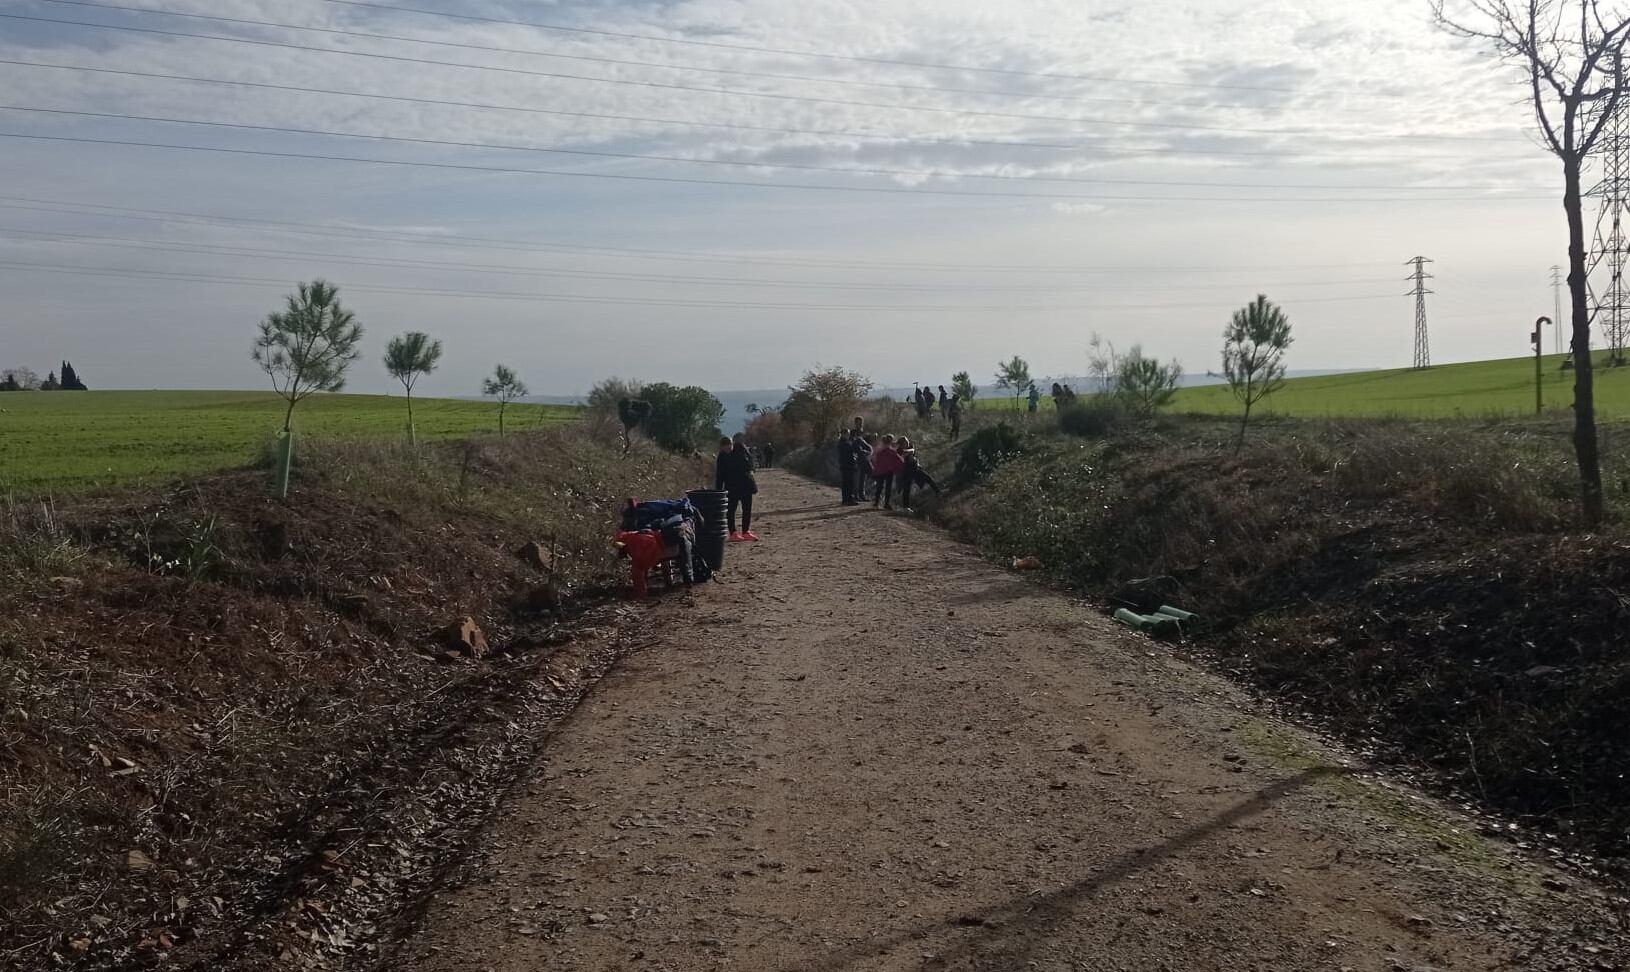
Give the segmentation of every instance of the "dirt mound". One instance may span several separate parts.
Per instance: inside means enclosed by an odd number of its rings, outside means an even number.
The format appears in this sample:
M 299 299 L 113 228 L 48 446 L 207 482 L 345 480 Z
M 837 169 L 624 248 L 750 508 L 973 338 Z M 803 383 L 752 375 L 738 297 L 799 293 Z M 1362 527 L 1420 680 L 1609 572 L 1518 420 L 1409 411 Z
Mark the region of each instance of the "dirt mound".
M 9 570 L 0 570 L 0 795 L 0 949 L 22 968 L 66 962 L 83 967 L 216 967 L 318 942 L 335 948 L 319 890 L 333 885 L 370 895 L 389 870 L 357 869 L 372 818 L 428 779 L 443 781 L 439 800 L 469 777 L 501 771 L 488 759 L 457 768 L 459 738 L 501 738 L 539 677 L 553 677 L 559 696 L 575 675 L 548 669 L 549 652 L 582 625 L 579 617 L 616 571 L 603 535 L 622 496 L 671 494 L 696 483 L 703 471 L 653 451 L 625 459 L 573 429 L 408 453 L 358 447 L 314 451 L 291 502 L 270 499 L 262 476 L 241 474 L 203 479 L 157 494 L 115 496 L 44 511 L 12 510 Z M 476 621 L 490 646 L 487 661 L 449 660 L 436 635 L 466 618 Z M 539 537 L 551 547 L 555 570 L 547 575 L 514 554 Z M 275 915 L 282 934 L 272 942 L 238 934 L 247 923 Z M 546 582 L 562 595 L 547 602 L 528 595 Z

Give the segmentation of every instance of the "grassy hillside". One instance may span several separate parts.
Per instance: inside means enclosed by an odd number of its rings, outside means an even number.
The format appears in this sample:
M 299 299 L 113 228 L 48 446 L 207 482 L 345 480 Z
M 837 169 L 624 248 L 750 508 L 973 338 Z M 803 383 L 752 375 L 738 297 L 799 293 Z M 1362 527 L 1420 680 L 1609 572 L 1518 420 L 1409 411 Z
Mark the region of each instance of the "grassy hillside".
M 1262 406 L 1265 413 L 1302 417 L 1381 417 L 1440 418 L 1532 415 L 1534 408 L 1534 359 L 1529 357 L 1437 366 L 1423 371 L 1404 369 L 1334 375 L 1291 380 Z M 1630 368 L 1597 369 L 1597 407 L 1605 418 L 1630 418 Z M 1236 414 L 1240 408 L 1225 385 L 1180 390 L 1173 410 L 1212 414 Z M 1573 394 L 1573 372 L 1560 371 L 1561 355 L 1544 358 L 1544 399 L 1547 410 L 1569 408 Z
M 0 490 L 25 494 L 81 490 L 244 466 L 257 460 L 282 424 L 284 401 L 271 392 L 211 391 L 96 391 L 79 393 L 13 393 L 0 396 Z M 296 432 L 304 437 L 381 439 L 405 435 L 406 413 L 402 397 L 321 394 L 302 403 L 296 412 Z M 421 440 L 443 439 L 496 430 L 497 408 L 491 402 L 426 399 L 415 401 L 415 423 Z M 511 405 L 506 422 L 511 430 L 572 419 L 577 412 L 567 406 Z

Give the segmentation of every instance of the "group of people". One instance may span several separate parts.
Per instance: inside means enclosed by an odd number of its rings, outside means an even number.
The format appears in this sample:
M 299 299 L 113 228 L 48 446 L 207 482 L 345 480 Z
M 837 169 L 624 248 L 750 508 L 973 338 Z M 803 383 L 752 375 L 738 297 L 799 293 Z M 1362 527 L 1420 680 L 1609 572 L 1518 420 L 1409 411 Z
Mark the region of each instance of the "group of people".
M 894 493 L 898 486 L 901 509 L 909 513 L 913 488 L 925 485 L 938 494 L 941 487 L 922 466 L 909 438 L 866 432 L 862 418 L 855 418 L 851 427 L 840 432 L 836 446 L 843 506 L 860 506 L 870 496 L 874 506 L 894 510 Z
M 839 432 L 837 447 L 843 506 L 858 506 L 869 498 L 875 507 L 894 510 L 896 489 L 899 494 L 900 509 L 909 513 L 913 490 L 925 486 L 940 494 L 940 485 L 922 466 L 909 437 L 865 431 L 865 419 L 856 417 L 850 427 Z M 752 530 L 754 496 L 758 493 L 755 472 L 761 461 L 766 468 L 773 461 L 774 447 L 767 444 L 758 450 L 748 445 L 744 434 L 720 438 L 715 464 L 715 489 L 726 493 L 729 540 L 733 542 L 752 542 L 760 539 Z M 960 431 L 961 405 L 957 398 L 946 394 L 942 386 L 938 398 L 928 389 L 919 389 L 919 409 L 929 409 L 924 416 L 932 416 L 932 402 L 951 425 L 953 439 Z
M 963 407 L 959 396 L 950 394 L 943 385 L 938 386 L 937 397 L 934 389 L 919 384 L 914 390 L 912 400 L 919 419 L 925 421 L 932 419 L 937 409 L 940 418 L 950 424 L 951 438 L 954 440 L 960 437 Z

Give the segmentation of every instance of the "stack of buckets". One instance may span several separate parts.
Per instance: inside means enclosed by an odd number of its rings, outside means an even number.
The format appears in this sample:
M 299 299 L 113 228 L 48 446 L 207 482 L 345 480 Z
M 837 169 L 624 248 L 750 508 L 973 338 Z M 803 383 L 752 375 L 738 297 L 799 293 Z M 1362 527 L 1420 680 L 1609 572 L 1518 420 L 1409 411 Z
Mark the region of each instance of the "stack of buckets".
M 728 495 L 724 491 L 700 489 L 687 492 L 687 498 L 701 516 L 703 521 L 697 536 L 697 551 L 715 572 L 722 571 L 728 535 L 727 515 L 728 511 Z

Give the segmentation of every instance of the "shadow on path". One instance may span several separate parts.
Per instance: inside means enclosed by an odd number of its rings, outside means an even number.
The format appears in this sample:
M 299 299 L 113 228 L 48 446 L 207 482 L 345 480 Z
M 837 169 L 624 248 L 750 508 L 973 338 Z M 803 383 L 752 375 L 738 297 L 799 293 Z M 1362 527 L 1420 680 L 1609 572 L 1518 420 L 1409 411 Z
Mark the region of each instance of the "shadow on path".
M 863 506 L 844 507 L 838 504 L 813 508 L 822 512 L 810 512 L 792 511 L 798 515 L 779 514 L 772 517 L 776 522 L 788 524 L 802 524 L 865 515 L 881 515 L 879 511 L 867 505 Z
M 943 953 L 923 963 L 922 970 L 943 968 L 954 959 L 991 946 L 1012 945 L 1015 951 L 1002 955 L 1007 967 L 1020 968 L 1035 948 L 1045 942 L 1049 927 L 1070 917 L 1077 905 L 1104 889 L 1181 852 L 1220 831 L 1262 813 L 1287 796 L 1328 777 L 1351 775 L 1356 771 L 1345 767 L 1319 766 L 1265 788 L 1218 815 L 1156 845 L 1128 853 L 1092 875 L 1068 887 L 1046 895 L 1018 897 L 984 910 L 955 916 L 940 922 L 911 928 L 884 939 L 860 944 L 813 962 L 790 967 L 789 972 L 839 972 L 884 955 L 909 942 L 922 942 L 938 929 L 962 927 L 973 932 L 969 939 L 948 945 Z
M 835 510 L 841 507 L 840 500 L 835 499 L 829 502 L 787 509 L 780 508 L 766 509 L 756 511 L 755 516 L 760 519 L 776 518 L 806 513 Z

